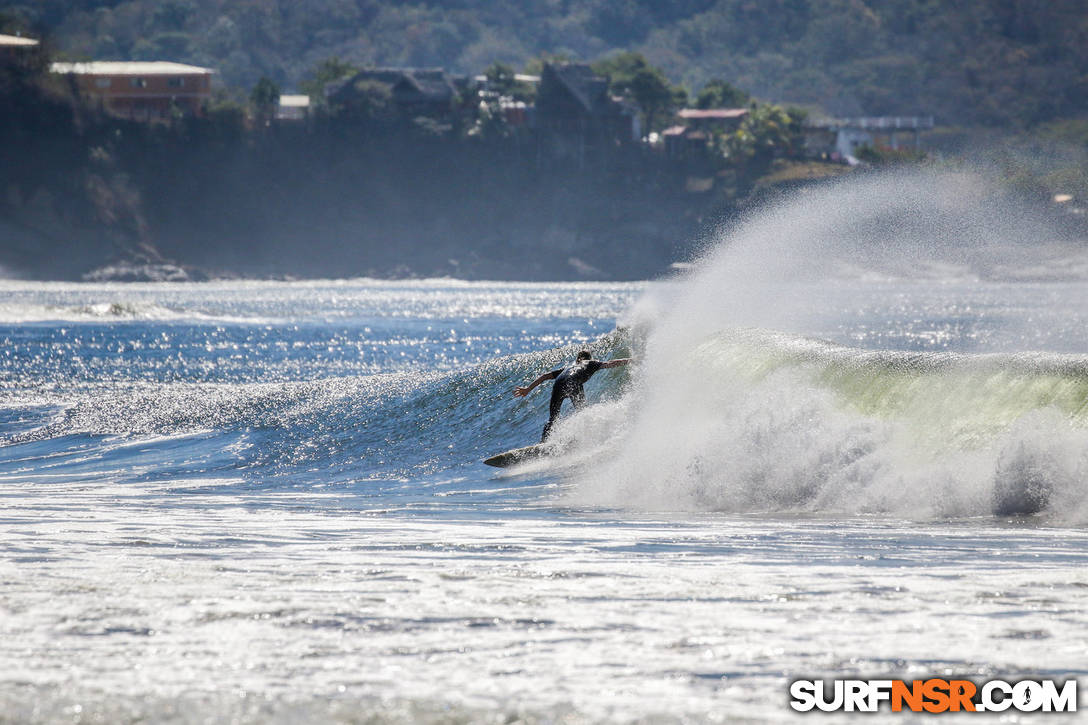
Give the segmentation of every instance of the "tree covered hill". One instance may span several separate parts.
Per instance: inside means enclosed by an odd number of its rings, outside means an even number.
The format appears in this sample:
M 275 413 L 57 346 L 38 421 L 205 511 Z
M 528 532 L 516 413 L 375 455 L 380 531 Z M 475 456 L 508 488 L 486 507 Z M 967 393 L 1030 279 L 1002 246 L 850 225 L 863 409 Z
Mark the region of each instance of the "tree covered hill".
M 357 65 L 442 66 L 461 73 L 477 73 L 496 61 L 519 67 L 544 54 L 594 61 L 618 50 L 639 50 L 676 81 L 696 90 L 711 78 L 721 78 L 766 100 L 808 105 L 834 115 L 935 114 L 944 124 L 1022 127 L 1057 119 L 1083 117 L 1088 111 L 1088 7 L 1084 0 L 677 0 L 437 0 L 430 2 L 369 0 L 0 0 L 0 32 L 16 30 L 45 34 L 60 51 L 75 59 L 168 59 L 216 67 L 226 85 L 248 89 L 263 75 L 288 88 L 299 86 L 320 62 L 335 55 Z

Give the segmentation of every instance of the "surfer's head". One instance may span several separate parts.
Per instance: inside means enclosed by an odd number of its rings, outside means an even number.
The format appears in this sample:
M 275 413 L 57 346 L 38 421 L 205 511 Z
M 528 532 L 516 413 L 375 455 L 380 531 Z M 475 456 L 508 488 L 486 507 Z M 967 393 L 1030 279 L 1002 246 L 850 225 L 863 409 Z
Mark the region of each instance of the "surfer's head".
M 583 350 L 578 353 L 576 357 L 576 361 L 579 362 L 592 359 L 592 353 L 586 350 Z

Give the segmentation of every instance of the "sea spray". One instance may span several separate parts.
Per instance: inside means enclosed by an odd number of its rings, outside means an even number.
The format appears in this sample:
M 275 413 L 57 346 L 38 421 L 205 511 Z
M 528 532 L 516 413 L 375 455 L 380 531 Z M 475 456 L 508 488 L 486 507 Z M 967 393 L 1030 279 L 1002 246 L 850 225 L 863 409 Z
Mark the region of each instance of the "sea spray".
M 1055 234 L 977 175 L 929 172 L 865 177 L 801 195 L 754 214 L 724 234 L 719 246 L 706 252 L 689 278 L 654 289 L 634 307 L 625 322 L 642 336 L 640 361 L 627 396 L 592 417 L 580 416 L 561 431 L 573 441 L 602 438 L 589 428 L 611 431 L 569 493 L 578 503 L 662 510 L 872 512 L 928 517 L 1055 513 L 1076 518 L 1088 493 L 1088 351 L 1078 337 L 1074 354 L 1027 353 L 981 354 L 985 349 L 1015 351 L 1020 340 L 1032 340 L 1021 318 L 1005 324 L 1001 310 L 968 311 L 941 329 L 913 330 L 897 339 L 905 349 L 862 349 L 828 344 L 807 335 L 849 329 L 863 341 L 887 341 L 890 331 L 910 327 L 901 310 L 888 316 L 892 325 L 866 317 L 874 307 L 895 305 L 891 290 L 908 288 L 901 305 L 905 311 L 932 288 L 991 284 L 1037 248 L 1054 249 Z M 1042 278 L 1062 276 L 1060 263 Z M 839 287 L 851 283 L 845 302 Z M 985 322 L 978 335 L 970 322 Z

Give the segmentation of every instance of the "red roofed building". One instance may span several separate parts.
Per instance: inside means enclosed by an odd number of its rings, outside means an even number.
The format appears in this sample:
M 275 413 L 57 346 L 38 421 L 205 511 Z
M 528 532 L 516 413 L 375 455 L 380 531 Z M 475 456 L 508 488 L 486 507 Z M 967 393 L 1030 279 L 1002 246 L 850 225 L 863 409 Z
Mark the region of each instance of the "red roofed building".
M 683 123 L 668 128 L 662 134 L 666 156 L 672 159 L 697 158 L 707 153 L 716 134 L 729 133 L 737 128 L 750 111 L 746 108 L 693 109 L 687 108 L 679 111 L 676 115 Z
M 210 98 L 212 69 L 169 62 L 88 62 L 84 63 L 52 63 L 51 72 L 70 77 L 81 95 L 98 99 L 105 109 L 116 116 L 143 121 L 168 120 L 175 109 L 189 115 L 200 116 Z

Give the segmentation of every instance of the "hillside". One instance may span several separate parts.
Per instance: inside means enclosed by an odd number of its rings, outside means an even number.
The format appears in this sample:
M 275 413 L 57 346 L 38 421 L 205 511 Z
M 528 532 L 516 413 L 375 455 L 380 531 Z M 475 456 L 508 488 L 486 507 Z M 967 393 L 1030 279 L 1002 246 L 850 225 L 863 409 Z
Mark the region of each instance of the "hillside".
M 356 64 L 443 66 L 460 73 L 476 73 L 497 60 L 519 67 L 544 53 L 593 60 L 622 48 L 641 51 L 675 80 L 695 91 L 710 78 L 720 77 L 767 100 L 808 105 L 834 115 L 934 114 L 943 124 L 1021 128 L 1057 119 L 1083 117 L 1088 109 L 1088 21 L 1083 0 L 993 0 L 953 3 L 930 0 L 744 0 L 592 0 L 588 2 L 545 0 L 448 0 L 427 3 L 357 0 L 19 0 L 0 3 L 0 29 L 45 33 L 61 51 L 74 58 L 121 59 L 165 58 L 218 68 L 226 86 L 248 89 L 264 74 L 287 88 L 297 87 L 320 61 L 336 55 Z

